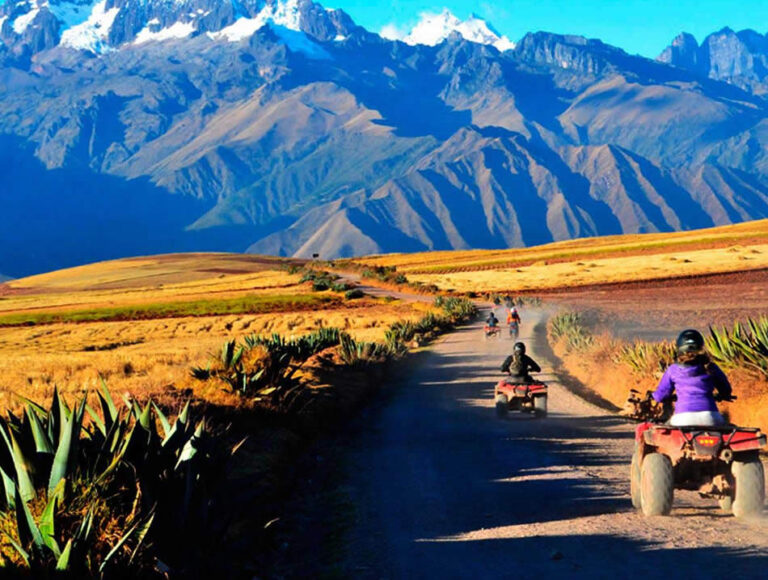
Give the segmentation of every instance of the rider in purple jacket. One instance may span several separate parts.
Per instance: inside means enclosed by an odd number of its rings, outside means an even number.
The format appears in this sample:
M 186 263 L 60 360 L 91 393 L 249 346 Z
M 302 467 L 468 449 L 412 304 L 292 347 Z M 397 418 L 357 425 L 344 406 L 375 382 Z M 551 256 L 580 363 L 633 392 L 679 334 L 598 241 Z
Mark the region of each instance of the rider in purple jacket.
M 661 402 L 672 396 L 673 392 L 677 395 L 675 413 L 669 423 L 676 426 L 711 426 L 725 423 L 724 419 L 717 409 L 715 391 L 719 399 L 729 399 L 731 395 L 731 386 L 727 378 L 720 368 L 710 360 L 704 349 L 704 341 L 702 336 L 697 330 L 684 330 L 677 339 L 677 362 L 668 367 L 653 395 L 654 400 Z

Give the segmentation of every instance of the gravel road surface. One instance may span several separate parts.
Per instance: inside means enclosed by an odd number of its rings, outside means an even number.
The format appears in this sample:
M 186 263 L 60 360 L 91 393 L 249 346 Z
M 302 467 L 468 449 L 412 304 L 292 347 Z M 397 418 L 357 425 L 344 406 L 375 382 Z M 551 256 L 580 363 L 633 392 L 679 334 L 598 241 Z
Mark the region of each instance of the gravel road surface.
M 339 484 L 348 513 L 332 553 L 316 559 L 324 565 L 316 574 L 337 577 L 374 578 L 432 578 L 579 577 L 602 578 L 651 576 L 764 578 L 768 576 L 768 525 L 761 521 L 745 523 L 720 513 L 714 500 L 705 500 L 690 492 L 677 492 L 671 517 L 644 518 L 630 506 L 628 471 L 633 442 L 633 425 L 573 394 L 558 382 L 556 363 L 543 335 L 544 311 L 528 308 L 522 310 L 521 338 L 543 368 L 540 378 L 550 383 L 549 415 L 545 420 L 514 413 L 504 420 L 495 418 L 491 393 L 502 361 L 512 347 L 509 338 L 484 341 L 480 321 L 460 329 L 433 345 L 388 401 L 365 417 L 365 428 L 345 445 Z

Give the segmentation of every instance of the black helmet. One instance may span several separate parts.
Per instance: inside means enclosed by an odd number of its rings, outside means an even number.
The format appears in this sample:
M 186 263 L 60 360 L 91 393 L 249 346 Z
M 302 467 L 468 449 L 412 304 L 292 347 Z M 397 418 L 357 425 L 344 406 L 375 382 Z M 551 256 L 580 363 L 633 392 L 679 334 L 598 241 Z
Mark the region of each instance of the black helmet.
M 521 342 L 517 342 L 516 344 L 515 342 L 513 349 L 515 353 L 525 354 L 526 353 L 526 349 L 525 344 Z
M 704 347 L 704 339 L 700 332 L 694 329 L 687 329 L 680 333 L 676 341 L 676 347 L 678 354 L 687 353 L 694 353 L 703 351 Z

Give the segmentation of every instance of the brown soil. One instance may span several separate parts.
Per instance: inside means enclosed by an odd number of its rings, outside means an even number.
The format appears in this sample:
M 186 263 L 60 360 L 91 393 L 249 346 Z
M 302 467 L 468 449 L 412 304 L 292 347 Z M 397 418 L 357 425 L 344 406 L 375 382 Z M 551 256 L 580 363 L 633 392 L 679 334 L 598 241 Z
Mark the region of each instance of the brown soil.
M 768 311 L 768 269 L 736 273 L 606 285 L 572 289 L 541 294 L 546 301 L 590 311 L 591 321 L 600 329 L 607 330 L 625 338 L 640 338 L 648 340 L 672 339 L 680 329 L 690 327 L 705 329 L 710 325 L 730 325 L 736 320 L 765 315 Z

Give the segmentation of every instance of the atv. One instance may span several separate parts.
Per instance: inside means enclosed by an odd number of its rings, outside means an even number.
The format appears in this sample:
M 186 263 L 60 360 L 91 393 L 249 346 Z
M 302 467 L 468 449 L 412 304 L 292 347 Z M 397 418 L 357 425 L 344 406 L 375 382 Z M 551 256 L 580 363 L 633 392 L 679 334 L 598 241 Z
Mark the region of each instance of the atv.
M 507 379 L 503 379 L 495 385 L 494 397 L 496 413 L 499 418 L 505 418 L 510 410 L 533 413 L 537 417 L 542 418 L 547 416 L 547 398 L 548 388 L 546 384 L 540 381 L 532 380 L 528 382 L 514 383 Z
M 494 326 L 484 325 L 484 337 L 486 340 L 495 338 L 499 338 L 501 335 L 501 326 Z
M 701 496 L 717 499 L 722 510 L 739 518 L 756 516 L 762 513 L 765 495 L 764 471 L 758 453 L 766 443 L 766 437 L 759 429 L 738 427 L 733 425 L 677 427 L 646 420 L 635 428 L 635 446 L 630 469 L 632 505 L 646 516 L 670 514 L 675 489 L 698 491 Z

